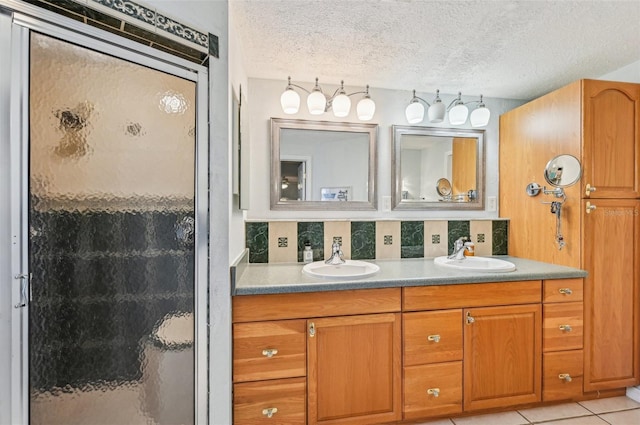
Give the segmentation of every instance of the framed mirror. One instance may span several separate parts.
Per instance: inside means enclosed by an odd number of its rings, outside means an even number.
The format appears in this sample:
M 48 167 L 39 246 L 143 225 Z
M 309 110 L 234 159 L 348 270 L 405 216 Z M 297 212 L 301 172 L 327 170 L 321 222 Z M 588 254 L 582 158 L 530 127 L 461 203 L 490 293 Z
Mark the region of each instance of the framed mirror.
M 453 129 L 394 125 L 392 129 L 393 133 L 392 178 L 392 205 L 394 210 L 413 210 L 436 209 L 459 210 L 480 210 L 484 208 L 485 162 L 484 130 Z
M 377 124 L 347 123 L 271 118 L 271 210 L 376 210 L 376 196 L 375 187 L 376 165 Z

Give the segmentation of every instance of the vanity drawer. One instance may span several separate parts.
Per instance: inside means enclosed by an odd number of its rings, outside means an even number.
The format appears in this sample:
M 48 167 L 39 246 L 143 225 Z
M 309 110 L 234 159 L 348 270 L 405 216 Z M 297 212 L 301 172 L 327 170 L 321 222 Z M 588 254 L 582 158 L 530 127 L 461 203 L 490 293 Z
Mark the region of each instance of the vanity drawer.
M 462 362 L 452 362 L 408 367 L 404 367 L 404 420 L 433 416 L 454 414 L 462 412 Z
M 574 399 L 581 397 L 583 393 L 583 350 L 574 350 L 572 351 L 563 351 L 543 354 L 543 401 L 563 400 Z
M 446 309 L 491 306 L 537 303 L 541 303 L 541 281 L 521 281 L 519 282 L 484 283 L 443 285 L 403 288 L 403 310 L 406 311 Z
M 306 424 L 306 378 L 291 378 L 278 380 L 234 384 L 233 406 L 234 424 L 300 424 Z
M 407 313 L 403 313 L 403 338 L 404 346 L 403 355 L 404 365 L 409 366 L 429 363 L 446 362 L 463 359 L 463 338 L 462 333 L 463 325 L 461 308 L 455 310 L 449 310 Z
M 545 280 L 543 284 L 543 303 L 556 302 L 574 302 L 583 300 L 583 279 L 558 279 L 556 280 Z
M 583 348 L 583 302 L 573 302 L 571 303 L 565 303 L 547 304 L 543 305 L 543 352 L 579 349 Z
M 242 382 L 302 376 L 306 376 L 306 320 L 283 320 L 277 321 L 233 324 L 233 382 Z

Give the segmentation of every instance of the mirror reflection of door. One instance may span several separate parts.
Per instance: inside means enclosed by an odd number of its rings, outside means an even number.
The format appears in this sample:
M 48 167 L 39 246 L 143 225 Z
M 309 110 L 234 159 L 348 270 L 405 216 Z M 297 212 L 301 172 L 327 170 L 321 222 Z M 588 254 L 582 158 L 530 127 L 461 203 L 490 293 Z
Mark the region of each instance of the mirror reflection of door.
M 288 160 L 280 162 L 280 173 L 282 177 L 281 188 L 281 200 L 295 200 L 302 201 L 307 199 L 307 186 L 308 182 L 307 175 L 307 160 Z
M 476 191 L 476 158 L 477 150 L 475 138 L 465 138 L 455 137 L 452 142 L 452 177 L 453 195 L 467 194 L 471 190 Z

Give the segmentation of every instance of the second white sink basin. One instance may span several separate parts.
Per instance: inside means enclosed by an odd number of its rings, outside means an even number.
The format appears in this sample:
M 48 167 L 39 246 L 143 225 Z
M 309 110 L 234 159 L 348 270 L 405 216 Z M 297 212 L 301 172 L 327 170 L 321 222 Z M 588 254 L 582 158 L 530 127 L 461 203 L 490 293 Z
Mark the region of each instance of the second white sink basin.
M 313 277 L 330 278 L 353 279 L 361 278 L 373 275 L 379 271 L 379 266 L 368 262 L 355 260 L 346 260 L 345 264 L 335 265 L 331 265 L 327 264 L 323 261 L 319 261 L 307 264 L 303 268 L 303 272 Z
M 435 264 L 455 269 L 477 272 L 508 272 L 516 270 L 516 266 L 511 262 L 495 258 L 470 256 L 460 260 L 450 259 L 446 256 L 441 256 L 434 259 Z

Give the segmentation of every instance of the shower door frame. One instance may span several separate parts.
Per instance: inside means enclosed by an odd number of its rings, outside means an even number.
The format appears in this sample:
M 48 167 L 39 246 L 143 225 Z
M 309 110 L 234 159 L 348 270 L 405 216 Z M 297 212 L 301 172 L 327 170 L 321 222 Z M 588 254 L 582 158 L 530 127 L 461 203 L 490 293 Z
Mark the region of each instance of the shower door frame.
M 208 423 L 209 387 L 208 355 L 209 321 L 208 307 L 209 215 L 209 151 L 208 147 L 209 133 L 209 93 L 207 68 L 58 15 L 27 5 L 20 11 L 13 11 L 11 31 L 10 158 L 10 193 L 11 244 L 10 253 L 12 285 L 11 311 L 11 424 L 29 424 L 29 302 L 30 284 L 24 293 L 20 283 L 30 281 L 18 277 L 22 275 L 29 276 L 28 262 L 29 258 L 28 229 L 29 141 L 29 80 L 30 32 L 34 31 L 108 55 L 192 81 L 196 83 L 196 128 L 194 176 L 195 186 L 195 263 L 194 286 L 194 400 L 195 424 Z

